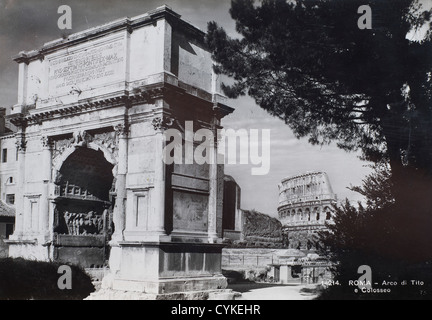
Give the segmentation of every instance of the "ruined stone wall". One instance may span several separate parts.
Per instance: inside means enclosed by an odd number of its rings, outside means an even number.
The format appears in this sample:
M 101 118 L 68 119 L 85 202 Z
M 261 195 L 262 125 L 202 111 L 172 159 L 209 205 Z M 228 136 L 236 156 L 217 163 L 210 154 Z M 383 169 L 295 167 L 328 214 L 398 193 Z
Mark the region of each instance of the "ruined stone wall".
M 279 203 L 278 208 L 279 218 L 283 226 L 282 228 L 283 246 L 287 248 L 296 249 L 308 250 L 316 248 L 318 237 L 317 232 L 326 228 L 326 223 L 332 223 L 334 210 L 332 206 L 336 204 L 337 196 L 333 191 L 329 178 L 325 172 L 309 172 L 307 173 L 298 175 L 283 179 L 279 186 Z
M 281 222 L 277 219 L 269 216 L 265 214 L 252 210 L 243 210 L 243 241 L 239 244 L 248 247 L 280 247 L 282 243 L 282 226 Z

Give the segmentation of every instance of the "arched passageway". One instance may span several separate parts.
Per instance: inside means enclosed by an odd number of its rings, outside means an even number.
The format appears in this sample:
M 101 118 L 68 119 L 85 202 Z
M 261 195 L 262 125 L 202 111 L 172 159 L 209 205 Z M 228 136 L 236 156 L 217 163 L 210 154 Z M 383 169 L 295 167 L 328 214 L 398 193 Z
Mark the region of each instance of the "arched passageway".
M 109 252 L 108 242 L 113 231 L 112 218 L 112 209 L 114 200 L 111 194 L 114 179 L 112 171 L 113 165 L 105 159 L 103 152 L 84 147 L 79 147 L 65 160 L 60 169 L 56 181 L 59 192 L 55 202 L 54 231 L 57 235 L 54 255 L 56 260 L 65 261 L 78 264 L 84 267 L 102 266 L 108 258 Z

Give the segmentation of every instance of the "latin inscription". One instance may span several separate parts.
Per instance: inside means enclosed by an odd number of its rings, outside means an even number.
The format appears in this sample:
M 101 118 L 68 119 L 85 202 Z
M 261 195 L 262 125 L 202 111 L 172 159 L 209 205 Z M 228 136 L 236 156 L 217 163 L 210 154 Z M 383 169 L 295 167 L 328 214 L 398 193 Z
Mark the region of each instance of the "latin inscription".
M 75 53 L 69 54 L 60 58 L 52 60 L 50 64 L 49 76 L 50 86 L 50 93 L 52 94 L 70 90 L 72 86 L 76 86 L 81 90 L 85 89 L 88 87 L 97 86 L 115 80 L 122 68 L 124 59 L 123 54 L 123 41 L 118 41 L 106 44 Z

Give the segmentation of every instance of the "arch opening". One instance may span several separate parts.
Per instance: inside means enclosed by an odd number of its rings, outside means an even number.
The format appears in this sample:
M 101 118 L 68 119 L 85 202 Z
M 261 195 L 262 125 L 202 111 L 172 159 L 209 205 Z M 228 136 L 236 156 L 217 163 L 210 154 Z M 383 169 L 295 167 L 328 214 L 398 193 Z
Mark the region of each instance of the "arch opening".
M 84 147 L 79 147 L 68 156 L 61 166 L 55 182 L 58 189 L 54 214 L 54 232 L 58 235 L 56 244 L 58 260 L 66 260 L 87 267 L 96 265 L 100 266 L 104 265 L 109 255 L 109 248 L 108 243 L 114 230 L 112 215 L 115 200 L 113 190 L 114 177 L 112 172 L 114 165 L 107 161 L 102 151 Z

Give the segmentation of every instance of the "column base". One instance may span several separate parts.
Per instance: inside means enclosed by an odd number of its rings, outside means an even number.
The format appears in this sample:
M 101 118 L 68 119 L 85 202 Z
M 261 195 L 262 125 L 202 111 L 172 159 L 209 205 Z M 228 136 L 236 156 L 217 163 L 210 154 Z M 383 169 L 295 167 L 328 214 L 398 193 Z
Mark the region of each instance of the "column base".
M 11 239 L 3 241 L 8 244 L 9 250 L 9 257 L 14 258 L 23 258 L 29 260 L 46 261 L 50 261 L 50 247 L 45 244 L 39 244 L 37 240 L 22 240 Z
M 151 243 L 157 242 L 155 243 L 162 242 L 167 242 L 171 241 L 171 236 L 166 235 L 165 233 L 160 232 L 156 232 L 130 231 L 125 231 L 124 236 L 124 241 L 118 241 L 118 243 L 125 242 L 153 242 Z
M 152 280 L 145 280 L 113 279 L 110 290 L 121 291 L 144 293 L 157 295 L 168 294 L 178 294 L 190 292 L 204 292 L 225 289 L 227 286 L 227 280 L 224 276 L 220 275 L 219 276 L 207 277 L 198 277 L 194 278 L 186 277 L 181 277 L 168 279 Z
M 117 242 L 112 242 L 111 240 L 110 244 L 111 248 L 110 247 L 109 266 L 111 272 L 115 273 L 120 270 L 121 260 L 121 249 Z
M 184 230 L 173 230 L 170 235 L 173 242 L 198 242 L 203 243 L 218 244 L 222 243 L 222 239 L 217 236 L 219 235 L 215 234 L 210 234 L 206 232 L 200 232 Z
M 125 241 L 117 243 L 118 247 L 112 247 L 114 256 L 111 257 L 110 264 L 111 273 L 103 278 L 102 289 L 117 292 L 113 295 L 111 293 L 107 296 L 118 296 L 119 292 L 136 293 L 136 297 L 146 298 L 145 294 L 153 295 L 150 299 L 156 299 L 169 297 L 164 295 L 192 297 L 197 292 L 208 292 L 218 292 L 227 288 L 227 279 L 222 275 L 221 264 L 221 257 L 223 245 L 219 244 L 198 243 L 148 242 L 136 242 Z M 128 296 L 126 293 L 119 296 Z M 207 299 L 208 295 L 202 295 Z

